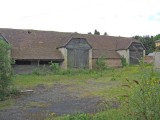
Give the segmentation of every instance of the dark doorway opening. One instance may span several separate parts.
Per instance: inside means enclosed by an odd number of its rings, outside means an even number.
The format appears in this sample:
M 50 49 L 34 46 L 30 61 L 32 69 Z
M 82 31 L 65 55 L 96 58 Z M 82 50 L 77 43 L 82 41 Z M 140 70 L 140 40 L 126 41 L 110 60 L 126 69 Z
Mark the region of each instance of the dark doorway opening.
M 18 60 L 15 60 L 15 64 L 18 65 L 31 65 L 31 61 Z

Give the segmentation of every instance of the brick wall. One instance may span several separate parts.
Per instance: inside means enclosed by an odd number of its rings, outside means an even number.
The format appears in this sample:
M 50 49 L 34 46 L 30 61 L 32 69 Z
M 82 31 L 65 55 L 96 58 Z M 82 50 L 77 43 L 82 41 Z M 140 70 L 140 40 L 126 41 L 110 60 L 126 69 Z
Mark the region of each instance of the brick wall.
M 145 56 L 144 58 L 144 62 L 151 64 L 155 61 L 153 61 L 153 56 Z
M 122 67 L 121 60 L 122 59 L 104 59 L 107 61 L 105 61 L 107 66 L 110 67 Z M 96 63 L 97 59 L 92 59 L 92 67 L 95 68 L 96 68 Z

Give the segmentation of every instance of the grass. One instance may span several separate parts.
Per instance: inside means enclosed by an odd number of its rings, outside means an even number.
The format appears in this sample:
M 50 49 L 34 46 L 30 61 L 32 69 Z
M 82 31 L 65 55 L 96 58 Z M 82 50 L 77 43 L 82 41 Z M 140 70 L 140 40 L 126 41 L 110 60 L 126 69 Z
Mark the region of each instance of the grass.
M 142 79 L 142 73 L 143 75 L 145 72 L 146 78 L 150 77 L 146 75 L 149 75 L 152 71 L 152 66 L 145 66 L 145 69 L 142 70 L 141 66 L 129 66 L 127 67 L 114 69 L 110 69 L 101 71 L 91 70 L 93 71 L 87 70 L 75 70 L 61 71 L 55 74 L 51 74 L 41 75 L 38 76 L 34 74 L 22 75 L 15 75 L 13 78 L 13 82 L 11 83 L 15 86 L 14 87 L 21 90 L 26 89 L 30 89 L 40 84 L 44 84 L 46 86 L 50 87 L 57 83 L 60 83 L 65 85 L 69 85 L 68 90 L 69 91 L 75 91 L 77 90 L 81 92 L 81 97 L 96 96 L 100 96 L 106 99 L 114 99 L 122 101 L 125 99 L 121 99 L 121 96 L 127 93 L 130 93 L 130 89 L 126 88 L 127 87 L 122 87 L 123 84 L 126 84 L 126 80 L 136 80 L 141 81 Z M 47 120 L 72 120 L 75 116 L 75 120 L 80 120 L 78 119 L 82 117 L 83 119 L 79 119 L 81 120 L 105 120 L 109 119 L 118 120 L 125 120 L 124 113 L 123 115 L 124 109 L 120 108 L 117 109 L 108 109 L 105 111 L 101 111 L 95 114 L 88 114 L 68 115 L 57 117 L 56 117 L 55 113 L 48 116 Z M 13 105 L 14 102 L 11 100 L 8 101 L 0 102 L 0 109 Z M 30 106 L 43 107 L 43 105 L 46 106 L 46 104 L 39 103 L 35 102 L 32 102 L 27 105 Z M 156 79 L 160 80 L 160 74 L 156 73 Z
M 52 115 L 51 113 L 50 116 L 45 120 L 125 120 L 124 116 L 123 115 L 121 110 L 119 109 L 109 109 L 111 110 L 95 113 L 97 114 L 88 114 L 82 113 L 80 114 L 66 115 L 58 117 L 55 117 L 55 114 Z
M 33 102 L 29 102 L 26 106 L 27 107 L 46 107 L 50 105 L 49 103 L 40 102 L 32 101 Z
M 3 110 L 11 107 L 11 106 L 15 105 L 15 100 L 13 99 L 7 99 L 9 100 L 1 101 L 0 102 L 0 110 Z
M 57 81 L 61 79 L 64 79 L 63 76 L 56 75 L 52 76 L 54 75 L 39 76 L 33 74 L 30 74 L 26 75 L 17 75 L 13 77 L 13 81 L 12 83 L 15 87 L 19 89 L 23 89 L 32 88 L 38 85 L 39 84 L 43 84 L 49 86 L 53 84 L 53 82 Z

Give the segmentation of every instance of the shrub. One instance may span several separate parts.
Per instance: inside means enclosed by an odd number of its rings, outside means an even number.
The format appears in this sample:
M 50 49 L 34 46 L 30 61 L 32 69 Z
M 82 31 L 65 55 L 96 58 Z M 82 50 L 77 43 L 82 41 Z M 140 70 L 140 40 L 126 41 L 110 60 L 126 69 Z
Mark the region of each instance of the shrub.
M 103 56 L 99 58 L 96 60 L 96 69 L 99 70 L 105 70 L 107 67 L 105 60 L 105 58 Z
M 55 73 L 58 73 L 60 71 L 60 67 L 59 63 L 55 63 L 51 62 L 50 65 L 51 70 Z
M 83 114 L 85 113 L 81 114 L 79 114 L 71 115 L 69 116 L 69 120 L 93 120 L 90 118 L 92 117 L 87 114 Z
M 126 112 L 125 113 L 127 118 L 132 118 L 138 120 L 136 119 L 145 120 L 158 120 L 160 117 L 160 90 L 159 79 L 156 73 L 152 71 L 148 76 L 145 72 L 142 76 L 141 79 L 142 80 L 138 80 L 128 81 L 128 84 L 122 86 L 124 86 L 132 90 L 129 90 L 131 93 L 124 96 L 125 98 L 125 108 Z
M 10 95 L 11 95 L 15 96 L 20 95 L 20 90 L 19 90 L 16 88 L 12 87 L 11 89 L 10 87 L 10 93 L 9 91 Z
M 121 57 L 121 61 L 122 67 L 126 67 L 128 65 L 126 59 L 127 58 Z
M 11 81 L 11 62 L 9 54 L 9 50 L 10 48 L 8 44 L 2 40 L 0 40 L 0 100 L 4 100 L 8 94 L 8 88 Z

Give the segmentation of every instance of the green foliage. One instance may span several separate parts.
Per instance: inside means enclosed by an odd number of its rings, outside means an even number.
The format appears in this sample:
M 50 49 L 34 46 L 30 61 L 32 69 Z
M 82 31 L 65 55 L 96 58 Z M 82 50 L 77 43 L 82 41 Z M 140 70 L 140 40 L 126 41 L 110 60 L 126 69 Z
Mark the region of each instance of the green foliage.
M 127 58 L 121 57 L 121 61 L 122 67 L 126 67 L 128 65 L 126 59 Z
M 160 99 L 157 95 L 159 94 L 160 88 L 158 88 L 159 84 L 160 75 L 152 71 L 151 66 L 146 66 L 143 62 L 138 66 L 132 66 L 116 69 L 109 69 L 101 71 L 98 70 L 74 70 L 70 69 L 65 71 L 61 71 L 56 74 L 48 74 L 45 76 L 37 76 L 33 74 L 27 75 L 20 75 L 14 76 L 14 80 L 16 87 L 20 86 L 21 88 L 25 87 L 26 88 L 30 88 L 34 87 L 39 84 L 49 85 L 53 86 L 54 83 L 61 83 L 72 87 L 68 87 L 72 92 L 77 89 L 82 92 L 81 97 L 86 97 L 86 93 L 93 96 L 101 96 L 109 100 L 116 98 L 118 98 L 114 100 L 119 100 L 118 103 L 122 103 L 117 108 L 112 108 L 112 100 L 108 108 L 108 102 L 104 107 L 104 111 L 99 111 L 98 113 L 92 114 L 82 113 L 82 115 L 78 114 L 61 116 L 59 117 L 54 114 L 46 120 L 64 120 L 77 119 L 81 117 L 82 119 L 101 120 L 126 120 L 143 119 L 139 111 L 143 108 L 148 112 L 146 112 L 147 116 L 151 116 L 151 115 L 158 116 L 156 112 L 154 114 L 149 112 L 151 107 L 153 109 L 157 112 L 159 109 L 159 105 Z M 135 81 L 130 81 L 126 83 L 126 86 L 122 87 L 121 86 L 127 78 Z M 118 99 L 119 95 L 120 96 L 124 94 L 127 95 L 122 99 Z M 146 102 L 142 103 L 143 96 L 144 96 Z M 115 78 L 113 79 L 117 81 L 111 81 L 111 78 Z M 139 103 L 138 108 L 135 103 Z M 152 116 L 152 120 L 157 118 Z M 141 87 L 142 88 L 145 94 L 141 91 Z M 103 76 L 99 76 L 102 73 Z M 145 97 L 149 95 L 151 97 Z M 33 105 L 36 103 L 32 103 Z M 151 104 L 155 103 L 155 105 Z M 105 110 L 106 106 L 107 110 Z
M 15 60 L 13 59 L 11 59 L 11 64 L 14 65 L 15 64 Z
M 129 119 L 125 119 L 121 111 L 117 109 L 109 109 L 109 110 L 101 112 L 99 112 L 95 114 L 87 114 L 83 113 L 79 114 L 67 115 L 59 117 L 55 117 L 46 119 L 47 120 L 127 120 Z
M 159 34 L 154 37 L 154 41 L 159 40 L 160 40 L 160 34 Z
M 134 36 L 133 38 L 137 39 L 138 41 L 142 42 L 142 43 L 146 49 L 146 54 L 147 54 L 151 53 L 155 51 L 155 40 L 160 39 L 160 36 L 159 38 L 160 35 L 155 36 L 156 37 L 152 36 L 146 35 L 148 36 Z
M 128 84 L 122 86 L 128 87 L 127 88 L 128 90 L 126 91 L 130 91 L 130 93 L 126 95 L 124 95 L 125 99 L 124 110 L 125 108 L 125 115 L 127 118 L 131 118 L 137 120 L 137 119 L 142 120 L 158 120 L 160 117 L 160 112 L 159 114 L 160 108 L 160 93 L 159 80 L 158 73 L 156 73 L 151 70 L 151 71 L 148 75 L 144 69 L 144 66 L 140 68 L 142 71 L 142 68 L 144 72 L 145 73 L 141 74 L 141 78 L 140 80 L 136 80 L 130 81 L 128 79 Z
M 9 91 L 10 95 L 15 96 L 20 95 L 20 90 L 14 87 L 10 88 L 10 93 Z
M 115 69 L 112 69 L 112 74 L 111 81 L 113 81 L 117 80 L 117 78 L 116 74 Z
M 107 67 L 105 60 L 105 58 L 103 56 L 99 58 L 96 60 L 96 69 L 99 70 L 105 70 Z
M 92 117 L 87 114 L 83 113 L 82 114 L 78 114 L 72 115 L 69 116 L 69 120 L 93 120 L 90 118 Z
M 60 67 L 59 63 L 55 63 L 51 62 L 50 65 L 51 70 L 55 73 L 58 73 L 60 71 Z
M 35 69 L 34 69 L 32 73 L 39 76 L 41 75 L 42 76 L 47 75 L 48 71 L 48 69 L 44 67 L 43 68 L 39 67 Z
M 8 44 L 9 43 L 7 43 L 2 40 L 0 40 L 0 100 L 4 100 L 5 98 L 8 94 L 8 89 L 11 79 L 11 62 L 9 54 L 9 50 L 10 48 Z

